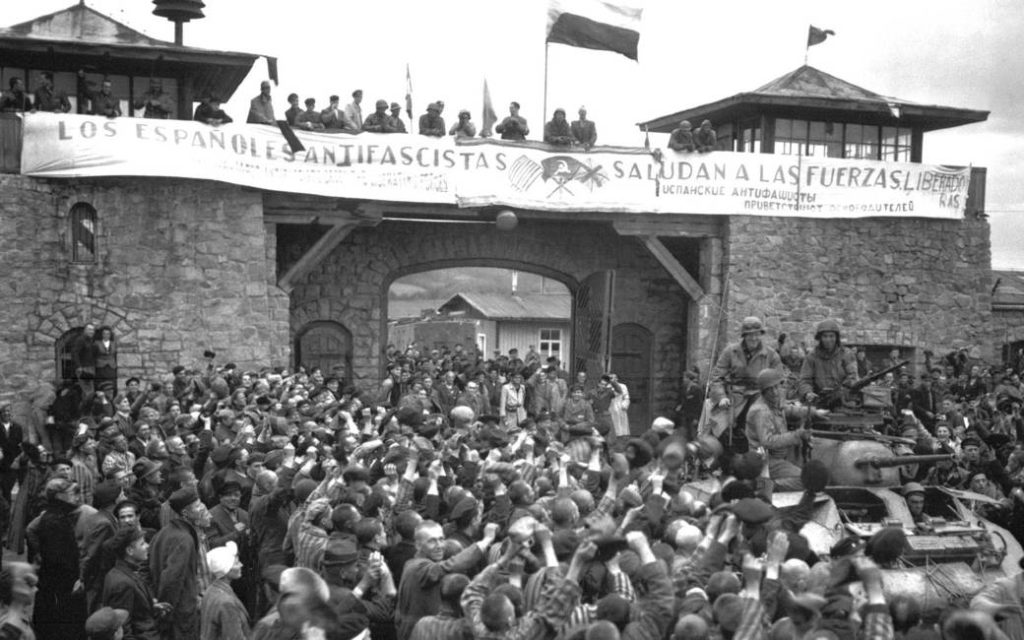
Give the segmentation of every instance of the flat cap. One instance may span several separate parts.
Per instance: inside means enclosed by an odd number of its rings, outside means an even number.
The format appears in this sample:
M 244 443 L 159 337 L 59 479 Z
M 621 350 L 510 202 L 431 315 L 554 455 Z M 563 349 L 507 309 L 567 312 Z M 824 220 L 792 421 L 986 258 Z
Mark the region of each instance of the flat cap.
M 734 514 L 743 522 L 749 524 L 763 524 L 772 518 L 774 514 L 773 508 L 763 501 L 755 498 L 743 498 L 730 507 Z

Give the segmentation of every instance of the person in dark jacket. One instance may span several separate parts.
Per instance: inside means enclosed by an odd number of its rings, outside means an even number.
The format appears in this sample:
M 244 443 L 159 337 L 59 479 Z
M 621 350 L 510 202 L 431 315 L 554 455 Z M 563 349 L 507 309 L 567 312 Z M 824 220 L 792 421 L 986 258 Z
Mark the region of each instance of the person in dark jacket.
M 147 562 L 149 554 L 149 547 L 140 528 L 122 524 L 114 537 L 106 545 L 107 551 L 116 557 L 116 563 L 104 579 L 101 599 L 103 606 L 128 611 L 129 616 L 124 628 L 124 640 L 159 640 L 160 636 L 157 627 L 157 619 L 171 607 L 165 603 L 157 603 L 148 582 L 140 572 Z
M 178 489 L 170 498 L 169 503 L 177 516 L 161 529 L 153 539 L 150 551 L 149 566 L 158 601 L 168 603 L 171 610 L 164 623 L 163 637 L 172 640 L 191 640 L 199 636 L 199 602 L 201 591 L 199 580 L 199 565 L 203 560 L 200 550 L 199 530 L 210 527 L 210 515 L 193 487 Z
M 114 557 L 106 551 L 105 544 L 115 535 L 118 525 L 114 510 L 116 504 L 124 499 L 121 486 L 113 482 L 104 482 L 95 486 L 92 506 L 96 509 L 95 513 L 83 517 L 80 528 L 83 532 L 83 541 L 80 547 L 81 554 L 80 563 L 80 576 L 85 589 L 87 610 L 90 614 L 97 609 L 105 574 L 114 565 Z
M 85 609 L 82 597 L 83 586 L 79 578 L 79 553 L 75 533 L 80 497 L 80 489 L 76 483 L 62 478 L 54 478 L 47 483 L 45 489 L 46 508 L 30 534 L 30 548 L 39 565 L 39 589 L 36 596 L 33 624 L 39 640 L 61 640 L 80 637 L 84 628 Z

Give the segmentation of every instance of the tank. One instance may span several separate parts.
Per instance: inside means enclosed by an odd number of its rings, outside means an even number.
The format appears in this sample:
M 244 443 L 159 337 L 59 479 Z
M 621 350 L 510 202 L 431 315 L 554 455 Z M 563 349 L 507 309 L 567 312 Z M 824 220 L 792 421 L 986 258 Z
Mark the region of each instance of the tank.
M 924 455 L 913 455 L 909 453 L 913 440 L 880 436 L 873 437 L 863 434 L 836 433 L 813 431 L 811 458 L 823 462 L 830 472 L 830 484 L 844 486 L 870 486 L 897 487 L 903 484 L 902 478 L 910 478 L 916 475 L 916 465 L 947 460 L 951 457 L 946 454 Z M 901 452 L 901 447 L 907 448 Z
M 830 471 L 829 485 L 816 495 L 814 514 L 801 530 L 815 552 L 826 557 L 833 545 L 852 534 L 866 541 L 884 527 L 899 527 L 904 531 L 908 543 L 898 568 L 883 568 L 883 581 L 887 596 L 903 595 L 914 598 L 926 608 L 962 605 L 992 580 L 1019 572 L 1024 550 L 1011 532 L 978 514 L 978 505 L 989 498 L 933 485 L 925 488 L 925 512 L 932 524 L 917 526 L 901 493 L 902 484 L 917 476 L 918 466 L 950 459 L 948 454 L 915 455 L 913 439 L 882 435 L 876 431 L 884 423 L 884 413 L 849 404 L 831 413 L 825 420 L 814 420 L 810 445 L 803 450 L 804 459 L 820 460 Z M 685 489 L 697 499 L 707 502 L 717 490 L 716 480 L 689 483 Z M 797 505 L 804 494 L 800 492 L 774 493 L 773 504 L 780 509 Z
M 947 454 L 913 455 L 914 440 L 885 436 L 858 428 L 850 431 L 814 431 L 810 446 L 803 454 L 823 463 L 830 471 L 829 483 L 816 497 L 813 515 L 800 531 L 815 552 L 826 557 L 834 544 L 851 535 L 866 541 L 881 529 L 889 527 L 902 528 L 908 543 L 898 568 L 883 568 L 883 582 L 887 597 L 902 595 L 913 598 L 927 608 L 964 605 L 982 588 L 996 579 L 1019 572 L 1024 550 L 1011 532 L 978 514 L 978 503 L 989 500 L 982 496 L 935 486 L 925 486 L 925 513 L 930 519 L 930 525 L 916 525 L 901 491 L 904 480 L 917 475 L 917 465 L 949 459 Z M 685 488 L 697 499 L 708 502 L 717 489 L 717 482 L 709 480 L 690 484 Z M 779 508 L 796 506 L 805 495 L 801 492 L 782 492 L 773 494 L 773 505 Z

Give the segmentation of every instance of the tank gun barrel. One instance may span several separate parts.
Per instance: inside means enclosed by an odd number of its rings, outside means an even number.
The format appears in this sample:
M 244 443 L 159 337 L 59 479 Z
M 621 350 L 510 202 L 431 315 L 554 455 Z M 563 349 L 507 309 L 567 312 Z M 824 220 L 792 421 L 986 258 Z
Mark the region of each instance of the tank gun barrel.
M 952 454 L 929 454 L 925 455 L 892 456 L 886 457 L 871 456 L 857 459 L 854 463 L 856 467 L 863 467 L 868 466 L 877 468 L 900 467 L 906 465 L 931 463 L 944 461 L 952 459 Z

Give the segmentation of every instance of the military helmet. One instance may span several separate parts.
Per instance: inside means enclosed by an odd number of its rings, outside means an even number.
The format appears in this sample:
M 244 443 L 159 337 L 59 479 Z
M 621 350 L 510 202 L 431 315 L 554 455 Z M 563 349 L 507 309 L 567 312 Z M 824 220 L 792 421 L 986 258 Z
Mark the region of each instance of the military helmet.
M 775 369 L 764 369 L 757 375 L 757 383 L 759 390 L 763 391 L 778 385 L 785 379 L 785 375 L 781 370 Z
M 817 324 L 815 335 L 815 339 L 820 340 L 822 334 L 826 332 L 832 332 L 836 334 L 837 340 L 840 336 L 840 327 L 837 321 L 831 319 L 827 319 Z
M 918 493 L 922 494 L 926 493 L 924 487 L 920 484 L 916 482 L 909 482 L 903 486 L 902 491 L 903 496 L 906 497 L 912 494 Z
M 746 336 L 747 334 L 756 333 L 763 335 L 765 331 L 762 321 L 759 318 L 752 316 L 743 319 L 741 323 L 741 336 Z

